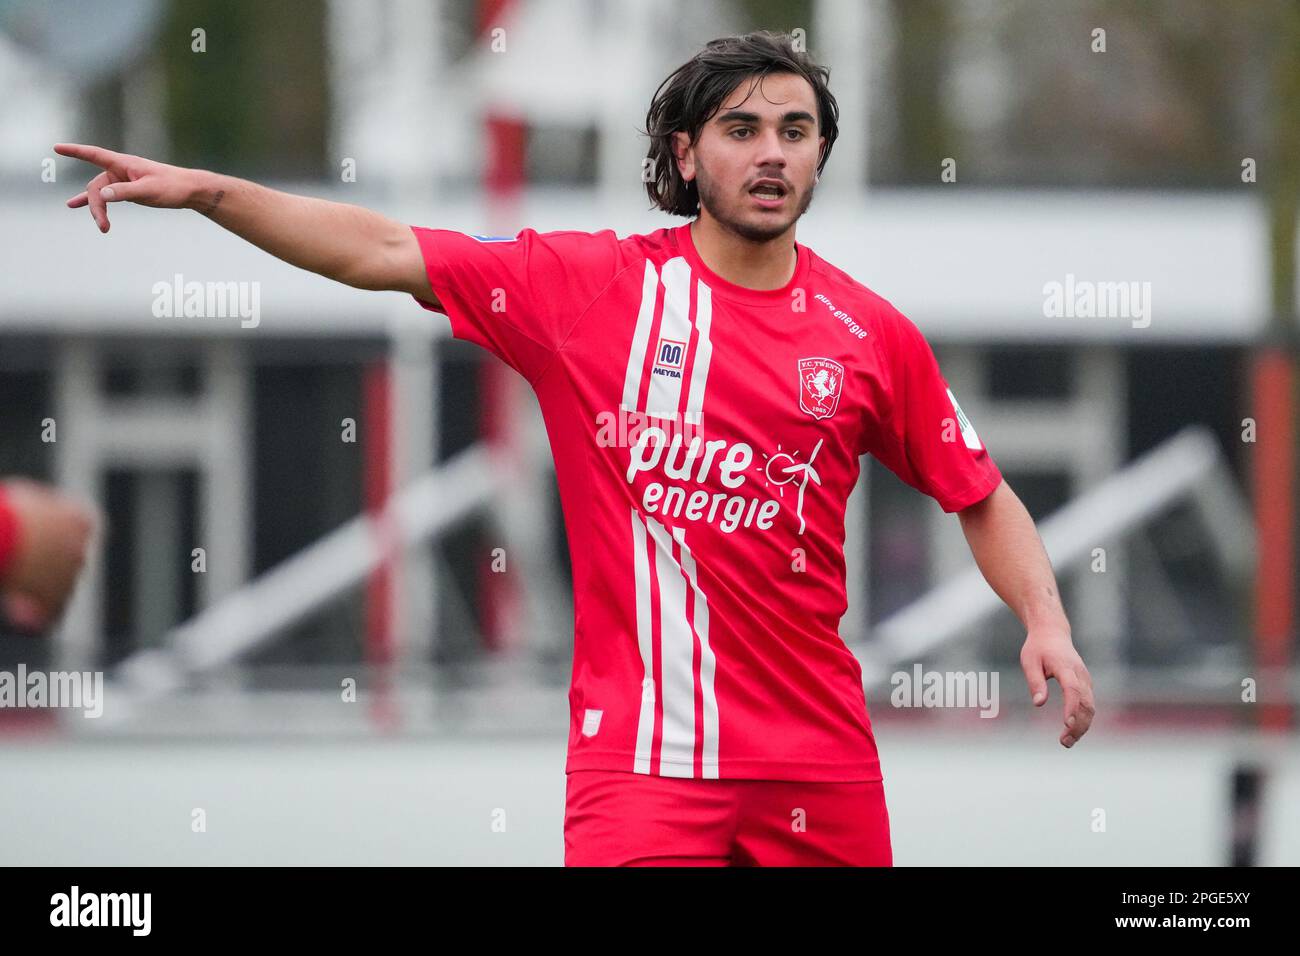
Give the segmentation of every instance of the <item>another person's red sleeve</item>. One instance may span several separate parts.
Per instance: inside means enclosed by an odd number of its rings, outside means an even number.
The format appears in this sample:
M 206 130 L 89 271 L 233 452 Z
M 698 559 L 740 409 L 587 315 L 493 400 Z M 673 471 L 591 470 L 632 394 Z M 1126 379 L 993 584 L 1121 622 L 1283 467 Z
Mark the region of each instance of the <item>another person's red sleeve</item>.
M 8 501 L 4 487 L 0 484 L 0 579 L 4 576 L 17 546 L 18 528 L 17 516 Z

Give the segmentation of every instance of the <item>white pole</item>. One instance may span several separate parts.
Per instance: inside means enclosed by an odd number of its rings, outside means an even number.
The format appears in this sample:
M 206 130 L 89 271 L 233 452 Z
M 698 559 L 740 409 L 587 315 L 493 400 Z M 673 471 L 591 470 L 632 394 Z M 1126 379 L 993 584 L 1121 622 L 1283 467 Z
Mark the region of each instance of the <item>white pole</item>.
M 867 178 L 869 121 L 868 113 L 870 69 L 876 55 L 872 37 L 874 18 L 871 8 L 876 4 L 855 0 L 816 0 L 813 9 L 813 23 L 807 39 L 810 55 L 830 68 L 830 87 L 839 105 L 839 135 L 817 191 L 856 201 L 861 200 Z

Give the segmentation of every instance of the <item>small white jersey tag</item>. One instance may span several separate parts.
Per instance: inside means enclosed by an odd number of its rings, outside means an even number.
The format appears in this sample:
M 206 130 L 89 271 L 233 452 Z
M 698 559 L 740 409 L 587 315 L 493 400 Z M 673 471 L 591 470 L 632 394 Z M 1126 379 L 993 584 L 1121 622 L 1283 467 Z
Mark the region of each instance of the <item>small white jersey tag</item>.
M 947 394 L 956 413 L 964 443 L 970 450 L 978 450 L 983 447 L 973 426 L 962 410 L 950 388 L 947 388 Z

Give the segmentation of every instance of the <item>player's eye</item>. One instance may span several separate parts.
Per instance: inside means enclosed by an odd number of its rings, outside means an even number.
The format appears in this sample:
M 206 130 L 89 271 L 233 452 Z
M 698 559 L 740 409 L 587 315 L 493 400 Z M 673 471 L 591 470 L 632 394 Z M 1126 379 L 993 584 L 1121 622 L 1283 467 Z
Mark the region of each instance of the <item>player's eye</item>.
M 734 137 L 743 138 L 745 137 L 738 137 L 738 134 L 752 132 L 752 130 L 748 127 L 739 127 L 732 130 L 730 134 Z
M 789 128 L 786 132 L 794 135 L 791 138 L 795 140 L 803 138 L 805 135 L 801 129 L 797 128 Z

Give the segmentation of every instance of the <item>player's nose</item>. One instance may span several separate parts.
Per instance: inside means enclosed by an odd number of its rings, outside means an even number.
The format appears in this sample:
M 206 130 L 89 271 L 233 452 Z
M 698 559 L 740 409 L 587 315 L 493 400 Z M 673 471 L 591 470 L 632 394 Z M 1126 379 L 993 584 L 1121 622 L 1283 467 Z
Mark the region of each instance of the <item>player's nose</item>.
M 758 136 L 757 151 L 755 158 L 755 163 L 759 168 L 756 179 L 768 175 L 783 179 L 786 161 L 779 130 L 773 127 L 762 129 Z

